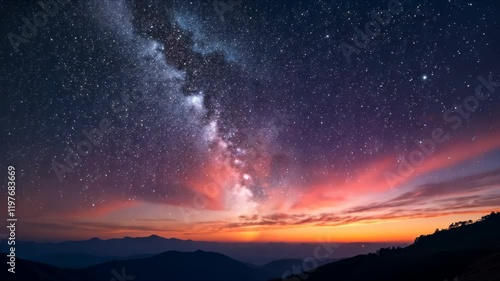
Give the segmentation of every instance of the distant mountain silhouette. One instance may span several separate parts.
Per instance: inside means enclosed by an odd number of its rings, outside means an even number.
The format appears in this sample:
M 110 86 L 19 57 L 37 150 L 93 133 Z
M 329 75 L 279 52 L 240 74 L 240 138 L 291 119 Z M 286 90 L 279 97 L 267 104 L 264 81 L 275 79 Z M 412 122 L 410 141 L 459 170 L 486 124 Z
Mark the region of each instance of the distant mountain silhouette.
M 298 259 L 284 259 L 280 260 L 276 260 L 266 264 L 259 268 L 265 271 L 271 273 L 273 277 L 279 276 L 284 272 L 289 269 L 293 266 L 302 264 L 302 260 Z
M 470 222 L 453 224 L 446 230 L 437 230 L 434 234 L 418 237 L 413 245 L 403 248 L 381 248 L 375 253 L 360 255 L 323 265 L 309 272 L 289 277 L 288 280 L 332 280 L 435 280 L 439 281 L 450 280 L 500 280 L 500 214 L 493 213 L 474 223 Z M 16 275 L 5 271 L 0 272 L 0 280 L 71 280 L 75 281 L 94 280 L 135 281 L 148 280 L 241 280 L 281 280 L 281 276 L 294 265 L 299 265 L 304 261 L 295 259 L 277 260 L 261 266 L 246 264 L 219 253 L 198 250 L 193 252 L 168 251 L 151 257 L 114 260 L 80 269 L 63 268 L 17 258 L 16 263 Z M 144 238 L 127 238 L 112 240 L 119 241 L 137 239 L 144 241 L 156 240 L 161 241 L 170 240 L 155 236 Z M 95 238 L 82 242 L 86 245 L 106 241 Z M 77 256 L 81 258 L 94 259 L 92 256 Z M 5 264 L 8 258 L 3 254 Z M 76 242 L 65 242 L 69 245 Z
M 303 259 L 313 254 L 319 243 L 229 243 L 183 240 L 172 238 L 165 238 L 155 235 L 147 237 L 127 237 L 104 240 L 96 238 L 80 241 L 71 241 L 55 243 L 47 243 L 16 241 L 16 255 L 21 258 L 33 261 L 38 261 L 56 266 L 64 267 L 79 268 L 114 259 L 121 259 L 139 255 L 155 255 L 167 251 L 174 251 L 191 252 L 200 249 L 205 251 L 221 253 L 237 260 L 254 264 L 259 266 L 272 261 L 283 259 Z M 388 243 L 345 243 L 337 244 L 333 243 L 335 248 L 332 258 L 342 258 L 371 252 L 381 247 L 392 245 Z M 0 250 L 4 252 L 8 250 L 8 244 L 0 244 Z
M 281 259 L 283 260 L 278 260 L 270 262 L 258 268 L 262 270 L 263 271 L 271 273 L 274 277 L 283 275 L 284 272 L 292 269 L 293 266 L 301 267 L 304 261 L 299 259 Z M 321 265 L 329 263 L 339 259 L 325 259 L 323 260 L 317 260 L 318 265 Z
M 70 281 L 75 280 L 84 280 L 84 278 L 79 271 L 72 269 L 59 268 L 41 263 L 36 262 L 28 261 L 18 258 L 16 258 L 15 274 L 11 273 L 6 270 L 0 270 L 0 280 L 17 280 L 21 281 L 54 280 L 66 280 Z M 7 254 L 1 252 L 3 263 L 5 265 L 8 260 Z M 110 277 L 108 281 L 111 279 Z
M 119 260 L 133 259 L 144 258 L 153 256 L 153 254 L 147 254 L 128 256 L 124 257 L 112 256 L 103 257 L 86 254 L 51 254 L 47 255 L 42 255 L 34 257 L 29 260 L 39 262 L 59 267 L 70 268 L 83 268 L 103 263 L 108 261 Z
M 270 273 L 257 269 L 252 268 L 240 262 L 218 253 L 199 251 L 185 252 L 170 251 L 149 258 L 112 261 L 82 269 L 65 269 L 39 263 L 22 260 L 16 260 L 16 274 L 11 274 L 5 270 L 0 273 L 1 280 L 72 280 L 76 281 L 97 280 L 103 280 L 108 281 L 113 279 L 118 280 L 122 279 L 138 281 L 143 280 L 257 280 L 266 280 L 274 277 Z M 4 258 L 6 263 L 6 254 Z
M 453 225 L 447 230 L 438 230 L 433 234 L 418 237 L 413 245 L 403 248 L 383 248 L 372 254 L 360 255 L 318 267 L 317 269 L 300 275 L 292 276 L 287 280 L 327 280 L 331 281 L 340 280 L 441 280 L 500 280 L 500 213 L 493 213 L 474 223 Z
M 150 258 L 131 260 L 124 260 L 108 262 L 87 268 L 83 270 L 85 275 L 92 280 L 109 280 L 114 276 L 110 273 L 114 268 L 119 272 L 121 268 L 125 268 L 127 275 L 136 276 L 135 280 L 266 280 L 273 276 L 257 269 L 251 268 L 243 263 L 230 258 L 222 254 L 198 250 L 194 252 L 183 252 L 171 251 L 160 254 Z

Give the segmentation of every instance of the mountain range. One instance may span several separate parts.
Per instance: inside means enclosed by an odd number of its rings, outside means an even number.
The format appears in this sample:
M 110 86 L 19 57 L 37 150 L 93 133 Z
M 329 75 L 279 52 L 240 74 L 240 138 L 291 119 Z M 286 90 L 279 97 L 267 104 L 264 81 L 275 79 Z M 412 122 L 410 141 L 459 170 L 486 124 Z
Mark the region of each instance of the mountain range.
M 242 262 L 220 253 L 199 250 L 184 252 L 170 250 L 156 255 L 137 257 L 131 256 L 81 268 L 64 268 L 18 258 L 16 262 L 16 275 L 3 270 L 0 274 L 1 280 L 109 280 L 117 281 L 136 280 L 280 280 L 296 280 L 409 280 L 500 280 L 500 214 L 493 213 L 474 223 L 453 224 L 446 230 L 437 230 L 434 234 L 417 237 L 412 245 L 405 247 L 386 247 L 369 254 L 363 254 L 331 262 L 325 261 L 317 262 L 318 268 L 305 267 L 311 260 L 290 259 L 274 261 L 260 266 Z M 86 241 L 62 243 L 65 245 L 81 245 L 78 243 L 102 243 L 109 240 L 90 239 Z M 162 242 L 162 237 L 149 237 Z M 297 268 L 308 269 L 304 272 L 298 272 Z
M 33 261 L 37 261 L 61 267 L 79 268 L 117 259 L 127 259 L 141 257 L 150 257 L 166 251 L 173 251 L 190 252 L 198 250 L 221 253 L 237 260 L 258 265 L 262 265 L 273 261 L 285 259 L 297 259 L 301 260 L 313 254 L 316 247 L 330 247 L 332 253 L 329 258 L 333 260 L 371 252 L 383 247 L 395 245 L 390 243 L 262 243 L 211 242 L 203 241 L 184 240 L 173 238 L 165 238 L 155 235 L 147 237 L 128 237 L 103 240 L 98 238 L 80 241 L 70 241 L 54 243 L 27 242 L 17 241 L 17 255 L 22 258 Z M 0 250 L 6 253 L 8 249 L 6 244 L 0 244 Z
M 500 213 L 493 213 L 474 223 L 462 222 L 458 228 L 453 224 L 446 230 L 436 230 L 435 234 L 418 236 L 412 245 L 404 248 L 381 248 L 377 252 L 353 257 L 321 266 L 312 271 L 297 275 L 291 276 L 286 280 L 327 280 L 331 281 L 340 280 L 440 280 L 500 280 Z

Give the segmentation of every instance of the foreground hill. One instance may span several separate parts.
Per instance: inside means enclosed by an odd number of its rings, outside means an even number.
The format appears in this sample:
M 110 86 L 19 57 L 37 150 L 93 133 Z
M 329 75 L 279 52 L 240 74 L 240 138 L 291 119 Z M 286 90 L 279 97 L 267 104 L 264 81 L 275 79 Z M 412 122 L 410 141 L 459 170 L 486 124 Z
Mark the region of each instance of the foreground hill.
M 492 213 L 475 223 L 463 222 L 451 225 L 449 229 L 440 231 L 430 235 L 418 237 L 413 245 L 403 248 L 381 248 L 375 253 L 360 255 L 321 266 L 311 272 L 307 272 L 297 276 L 290 276 L 288 280 L 420 280 L 500 280 L 500 214 Z M 151 257 L 111 261 L 80 269 L 68 269 L 20 259 L 16 259 L 16 274 L 11 274 L 5 270 L 0 273 L 0 280 L 72 280 L 76 281 L 91 280 L 118 280 L 123 281 L 160 280 L 267 280 L 280 277 L 292 265 L 301 260 L 284 260 L 272 262 L 261 267 L 245 264 L 222 254 L 197 250 L 193 252 L 168 251 Z M 8 258 L 3 254 L 5 264 Z
M 132 280 L 136 281 L 145 280 L 256 280 L 266 280 L 274 277 L 267 272 L 252 268 L 242 263 L 221 254 L 201 251 L 185 252 L 170 251 L 148 258 L 113 261 L 82 269 L 66 269 L 24 260 L 16 260 L 16 275 L 5 271 L 0 272 L 0 280 L 72 280 L 76 281 L 93 280 Z
M 290 277 L 289 280 L 359 280 L 453 280 L 457 278 L 461 280 L 500 280 L 500 214 L 492 213 L 475 223 L 463 222 L 446 230 L 442 230 L 430 235 L 418 237 L 413 245 L 403 248 L 383 248 L 373 254 L 361 255 L 335 262 L 319 267 L 312 272 L 308 272 L 301 275 Z
M 110 273 L 114 268 L 118 273 L 123 267 L 128 275 L 137 277 L 133 280 L 265 280 L 272 277 L 264 272 L 251 268 L 243 263 L 230 258 L 224 255 L 216 253 L 198 250 L 194 252 L 183 252 L 171 251 L 160 254 L 150 258 L 131 260 L 122 260 L 109 262 L 84 269 L 83 271 L 90 280 L 108 280 L 114 276 Z

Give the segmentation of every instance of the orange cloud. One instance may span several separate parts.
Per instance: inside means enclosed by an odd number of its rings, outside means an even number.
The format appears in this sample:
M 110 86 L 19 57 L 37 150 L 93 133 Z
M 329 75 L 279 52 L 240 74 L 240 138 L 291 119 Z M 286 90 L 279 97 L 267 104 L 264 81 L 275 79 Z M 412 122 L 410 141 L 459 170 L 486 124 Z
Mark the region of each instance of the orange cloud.
M 397 166 L 398 157 L 395 155 L 385 156 L 370 163 L 364 167 L 358 167 L 359 173 L 350 178 L 344 178 L 344 179 L 323 177 L 318 182 L 313 185 L 305 187 L 297 187 L 296 190 L 304 190 L 304 193 L 299 195 L 297 201 L 291 208 L 295 210 L 314 209 L 337 206 L 343 202 L 358 196 L 374 192 L 383 192 L 394 188 L 390 180 L 386 177 L 388 173 L 394 174 L 399 181 L 396 185 L 402 185 L 426 173 L 452 167 L 500 148 L 500 133 L 491 133 L 493 134 L 483 135 L 478 137 L 474 140 L 465 141 L 447 142 L 441 144 L 437 144 L 434 153 L 428 156 L 422 161 L 421 165 L 415 166 L 412 172 L 407 174 L 399 174 Z

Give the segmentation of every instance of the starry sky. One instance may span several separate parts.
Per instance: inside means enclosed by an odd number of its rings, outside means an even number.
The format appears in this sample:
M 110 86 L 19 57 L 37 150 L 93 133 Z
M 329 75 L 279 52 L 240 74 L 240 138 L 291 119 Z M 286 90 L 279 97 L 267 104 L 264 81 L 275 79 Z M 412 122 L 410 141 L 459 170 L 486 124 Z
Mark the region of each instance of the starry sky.
M 500 44 L 498 15 L 500 8 L 498 1 L 364 0 L 261 1 L 229 0 L 186 1 L 175 0 L 101 0 L 77 1 L 63 0 L 42 6 L 35 1 L 1 1 L 0 83 L 1 161 L 2 171 L 9 165 L 16 166 L 18 238 L 36 240 L 56 240 L 158 235 L 186 239 L 220 241 L 313 241 L 327 236 L 334 241 L 408 241 L 458 220 L 473 219 L 500 208 Z

